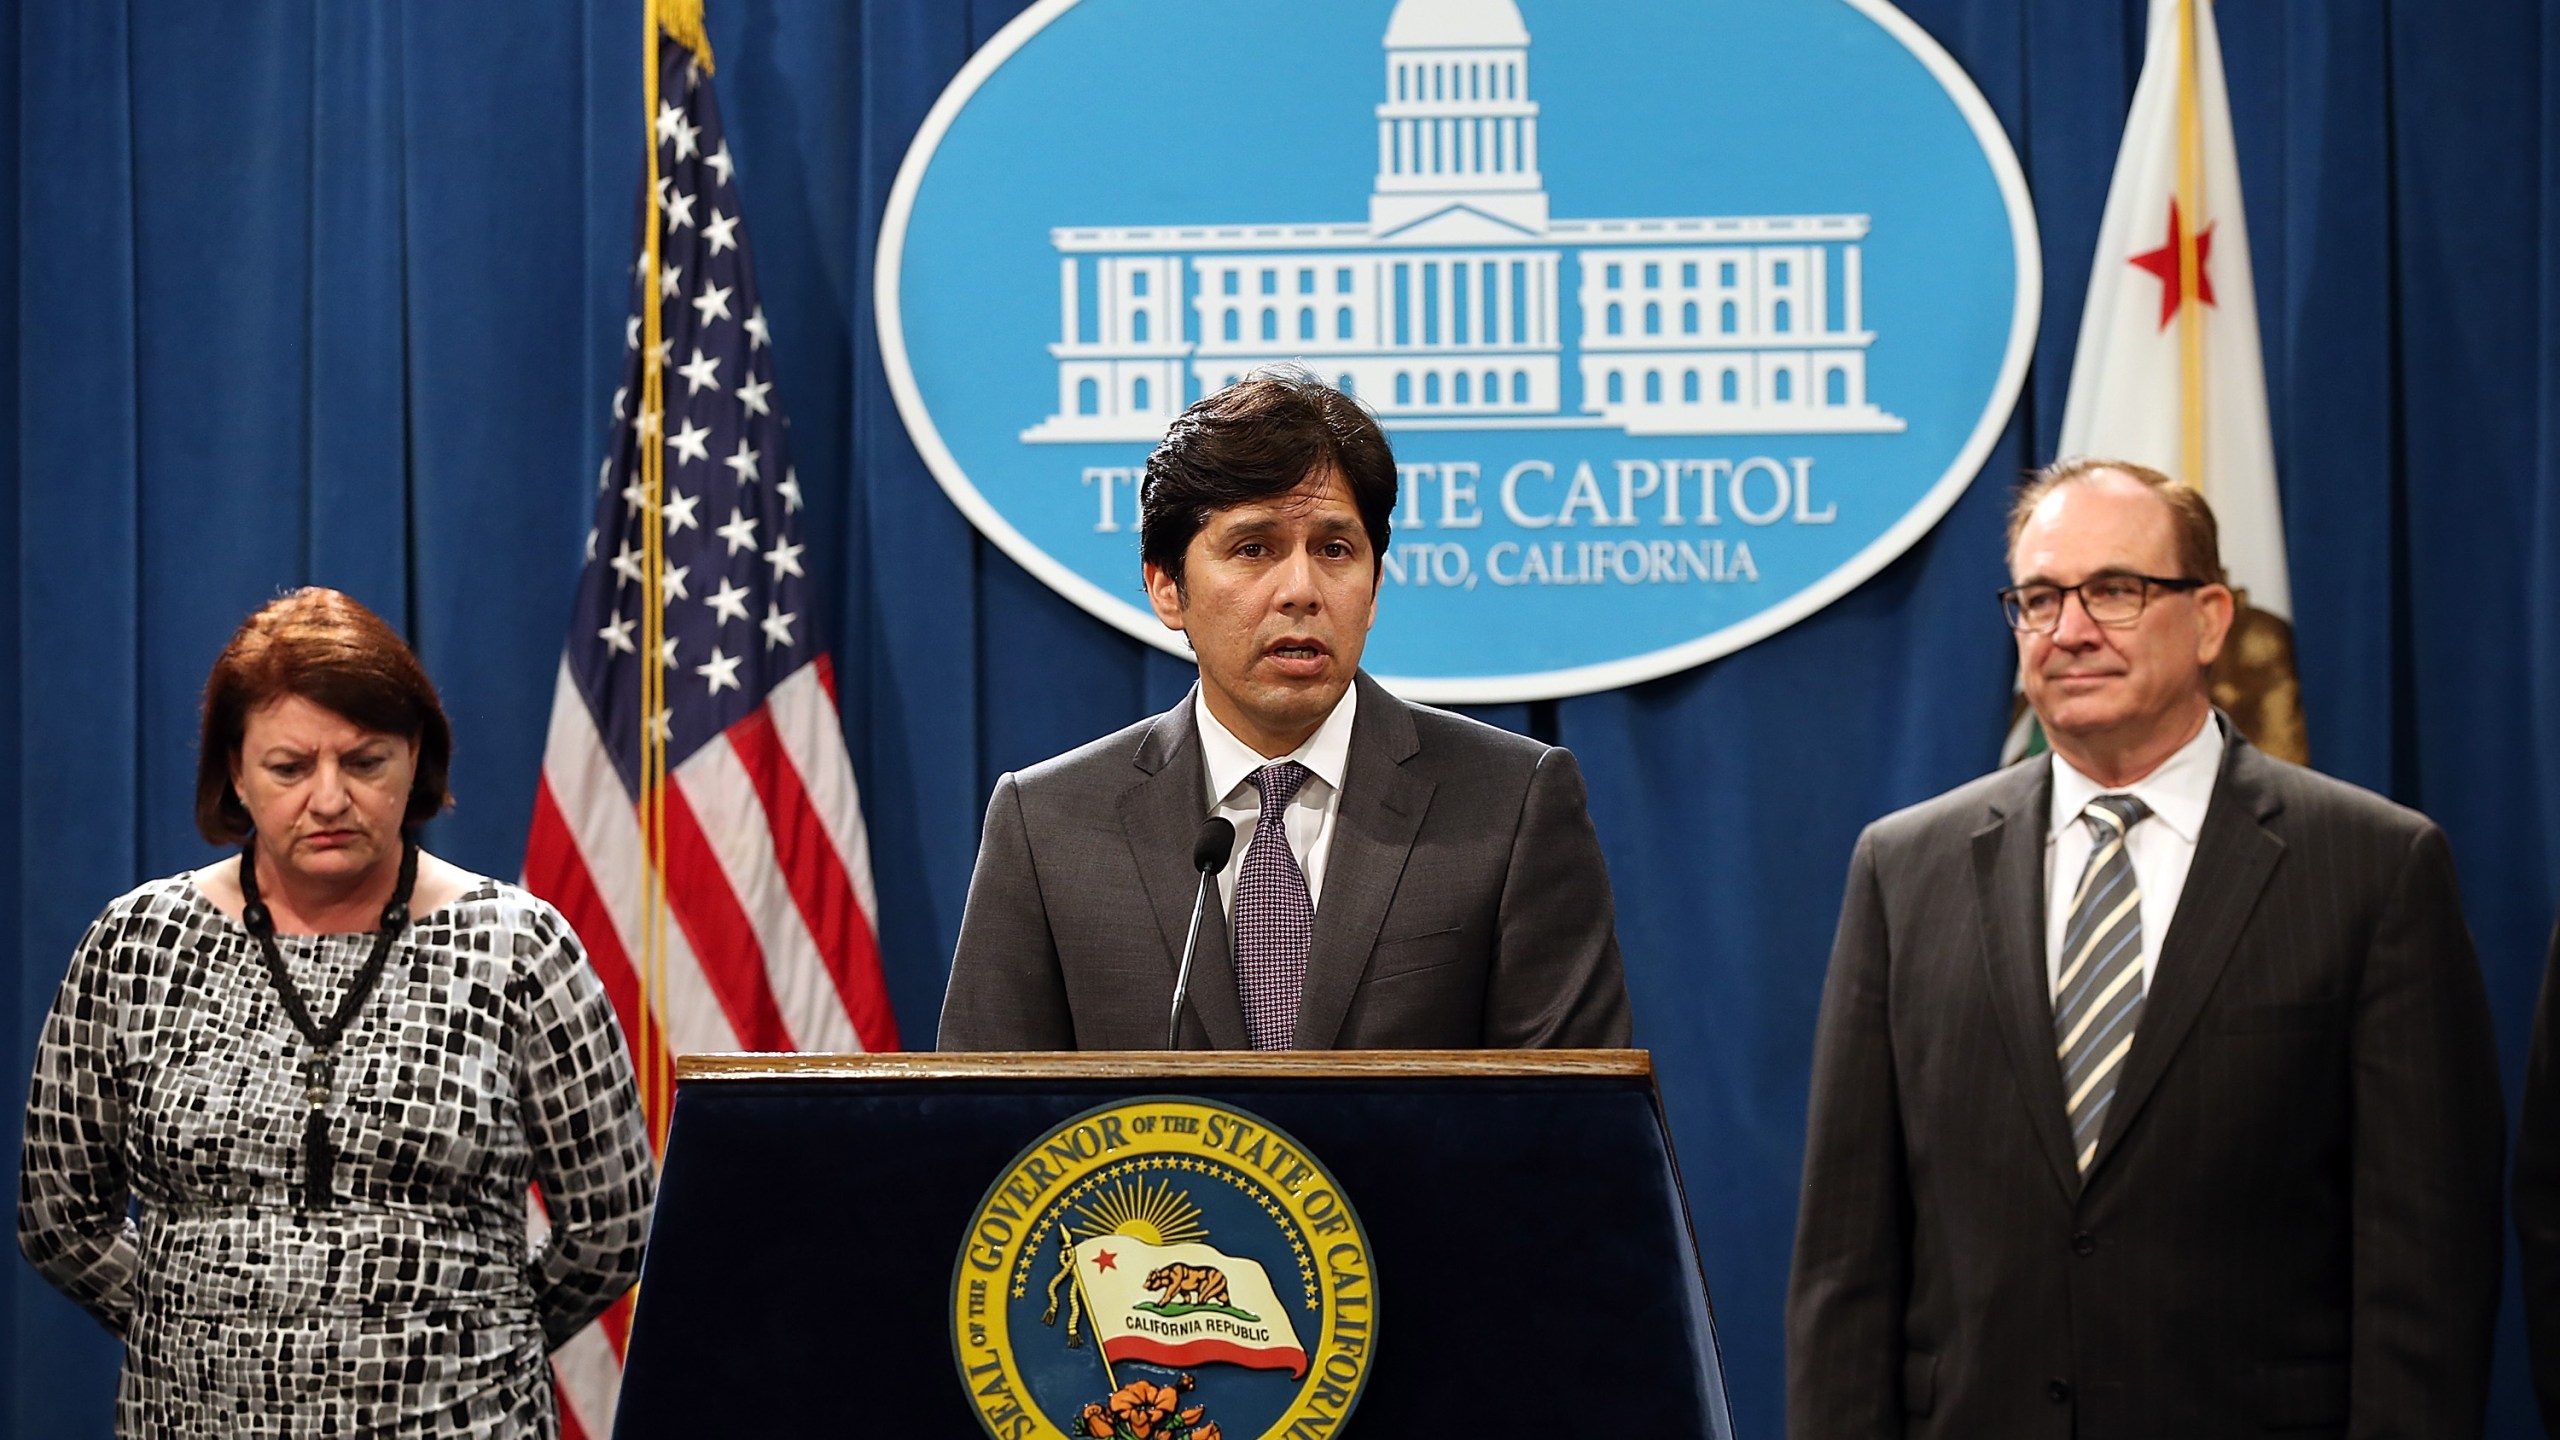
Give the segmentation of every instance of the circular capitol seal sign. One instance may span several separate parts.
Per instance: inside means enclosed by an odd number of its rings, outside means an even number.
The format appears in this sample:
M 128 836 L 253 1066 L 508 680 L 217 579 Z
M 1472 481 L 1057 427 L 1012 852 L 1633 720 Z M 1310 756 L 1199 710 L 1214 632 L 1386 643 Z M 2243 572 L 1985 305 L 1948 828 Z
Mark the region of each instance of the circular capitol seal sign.
M 2037 330 L 2040 255 L 2026 183 L 1998 118 L 1946 51 L 1886 0 L 1034 0 L 968 61 L 924 121 L 894 185 L 878 236 L 875 296 L 884 374 L 919 455 L 956 506 L 1015 562 L 1105 622 L 1182 655 L 1141 589 L 1136 507 L 1145 458 L 1185 406 L 1264 366 L 1299 365 L 1371 408 L 1391 437 L 1402 481 L 1365 666 L 1408 698 L 1439 703 L 1526 700 L 1615 688 L 1687 668 L 1778 632 L 1871 577 L 1936 523 L 1980 471 L 2013 410 Z
M 1338 1429 L 1360 1397 L 1374 1351 L 1379 1306 L 1369 1243 L 1338 1183 L 1298 1141 L 1251 1113 L 1190 1097 L 1152 1097 L 1114 1103 L 1068 1119 L 1024 1149 L 997 1179 L 972 1217 L 953 1275 L 953 1342 L 958 1373 L 981 1424 L 997 1440 L 1248 1440 Z

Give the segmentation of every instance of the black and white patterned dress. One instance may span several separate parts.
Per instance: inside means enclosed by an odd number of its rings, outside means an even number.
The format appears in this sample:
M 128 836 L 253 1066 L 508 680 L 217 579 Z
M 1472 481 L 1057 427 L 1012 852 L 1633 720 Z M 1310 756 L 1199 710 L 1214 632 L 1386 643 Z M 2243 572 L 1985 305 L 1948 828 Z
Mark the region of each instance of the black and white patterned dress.
M 545 1352 L 592 1319 L 637 1278 L 654 1183 L 629 1059 L 607 998 L 564 919 L 517 887 L 479 879 L 459 899 L 415 919 L 341 1043 L 328 1124 L 337 1153 L 331 1206 L 313 1211 L 302 1204 L 303 1042 L 276 995 L 252 937 L 181 876 L 145 885 L 111 904 L 80 943 L 42 1032 L 25 1123 L 19 1243 L 38 1270 L 127 1341 L 116 1419 L 122 1437 L 549 1436 L 557 1430 Z M 278 936 L 287 967 L 315 1013 L 330 1014 L 371 949 L 371 935 Z M 527 1183 L 538 1181 L 554 1227 L 540 1247 L 528 1246 Z

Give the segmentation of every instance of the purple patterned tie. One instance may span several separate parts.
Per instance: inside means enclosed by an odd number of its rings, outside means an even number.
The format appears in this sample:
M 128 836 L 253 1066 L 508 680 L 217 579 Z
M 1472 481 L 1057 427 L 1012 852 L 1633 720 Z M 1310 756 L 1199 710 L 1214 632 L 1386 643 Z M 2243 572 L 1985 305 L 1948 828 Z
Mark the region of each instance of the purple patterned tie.
M 1312 943 L 1313 909 L 1305 877 L 1287 839 L 1284 820 L 1289 805 L 1312 772 L 1298 762 L 1286 761 L 1264 767 L 1250 778 L 1260 794 L 1260 809 L 1242 864 L 1234 901 L 1236 973 L 1251 1044 L 1257 1050 L 1287 1049 L 1291 1045 Z

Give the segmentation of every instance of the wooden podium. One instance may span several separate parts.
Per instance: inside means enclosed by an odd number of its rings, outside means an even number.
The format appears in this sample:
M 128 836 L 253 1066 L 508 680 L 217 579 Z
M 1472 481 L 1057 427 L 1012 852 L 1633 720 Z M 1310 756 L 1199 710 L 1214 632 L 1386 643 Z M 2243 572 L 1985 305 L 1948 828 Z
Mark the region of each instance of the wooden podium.
M 1114 1402 L 1156 1436 L 1290 1437 L 1632 1434 L 1723 1439 L 1732 1433 L 1707 1291 L 1647 1054 L 1642 1051 L 686 1056 L 613 1434 L 620 1440 L 705 1436 L 1078 1436 Z

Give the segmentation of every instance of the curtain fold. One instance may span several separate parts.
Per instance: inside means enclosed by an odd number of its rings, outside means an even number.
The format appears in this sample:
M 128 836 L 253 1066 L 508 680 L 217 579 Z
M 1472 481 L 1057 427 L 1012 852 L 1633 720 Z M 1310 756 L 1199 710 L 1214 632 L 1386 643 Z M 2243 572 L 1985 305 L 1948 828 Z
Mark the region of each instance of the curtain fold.
M 11 1118 L 23 1113 L 33 1036 L 58 986 L 71 943 L 110 896 L 139 876 L 138 493 L 133 133 L 126 6 L 10 6 L 19 59 L 16 354 L 19 423 L 9 508 L 16 514 L 13 597 L 20 653 L 8 685 L 20 740 L 8 792 L 19 846 L 13 952 L 4 958 L 18 1002 L 15 1027 L 0 1046 L 0 1099 Z M 0 1407 L 20 1435 L 104 1436 L 117 1355 L 82 1312 L 15 1261 L 0 1282 L 13 1323 L 12 1351 L 0 1360 Z M 17 1145 L 0 1145 L 0 1193 L 16 1195 Z
M 40 984 L 16 965 L 16 927 L 0 924 L 0 1067 L 11 1067 L 20 1053 L 20 1037 L 26 1033 L 27 992 Z M 0 916 L 23 917 L 22 805 L 13 774 L 0 775 Z M 0 145 L 0 275 L 20 276 L 20 157 L 17 145 Z M 14 562 L 21 552 L 18 494 L 21 456 L 16 446 L 0 446 L 0 556 Z M 0 584 L 0 676 L 17 677 L 23 673 L 19 588 Z M 11 1282 L 0 1282 L 0 1383 L 14 1378 L 25 1307 Z M 19 434 L 20 368 L 18 346 L 0 344 L 0 435 Z M 0 699 L 0 764 L 11 764 L 22 751 L 21 705 Z M 18 75 L 22 32 L 13 9 L 0 13 L 0 75 Z M 0 287 L 0 335 L 19 335 L 22 307 L 19 286 Z M 0 1117 L 15 1116 L 23 1102 L 26 1076 L 0 1072 Z M 0 1139 L 13 1158 L 0 1162 L 0 1194 L 15 1194 L 14 1147 Z M 10 1422 L 0 1413 L 0 1430 Z
M 345 587 L 405 628 L 441 686 L 457 730 L 456 808 L 428 843 L 471 869 L 515 875 L 624 339 L 641 158 L 638 0 L 533 7 L 483 0 L 235 6 L 0 0 L 0 70 L 18 81 L 0 249 L 16 278 L 0 365 L 0 555 L 0 753 L 13 768 L 0 795 L 0 1103 L 16 1116 L 36 1028 L 80 929 L 115 892 L 211 858 L 190 825 L 196 695 L 216 649 L 249 608 L 298 582 Z M 2313 754 L 2320 767 L 2430 811 L 2453 836 L 2512 1085 L 2560 889 L 2560 99 L 2560 36 L 2537 0 L 2480 0 L 2457 27 L 2412 4 L 2271 0 L 2218 11 L 2249 203 Z M 2011 647 L 1994 609 L 2007 487 L 2054 444 L 2095 233 L 2141 51 L 2144 0 L 1913 0 L 1904 8 L 1970 72 L 2015 141 L 2039 210 L 2047 288 L 2031 383 L 1981 478 L 1931 534 L 1856 592 L 1778 636 L 1704 667 L 1617 692 L 1476 713 L 1575 747 L 1613 872 L 1640 1043 L 1653 1048 L 1719 1315 L 1740 1431 L 1781 1432 L 1780 1328 L 1813 1019 L 1847 858 L 1860 826 L 1991 766 L 2009 706 Z M 890 401 L 872 324 L 873 235 L 910 137 L 941 88 L 1020 0 L 711 0 L 707 17 L 803 492 L 849 742 L 865 796 L 890 991 L 909 1044 L 928 1042 L 993 778 L 1173 703 L 1191 669 L 1081 613 L 978 538 L 916 457 Z M 0 1267 L 0 1436 L 106 1435 L 114 1345 L 18 1263 Z M 2492 1430 L 2526 1434 L 2534 1422 L 2510 1313 Z M 1142 104 L 1142 87 L 1112 83 L 1096 104 Z

